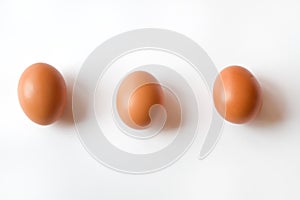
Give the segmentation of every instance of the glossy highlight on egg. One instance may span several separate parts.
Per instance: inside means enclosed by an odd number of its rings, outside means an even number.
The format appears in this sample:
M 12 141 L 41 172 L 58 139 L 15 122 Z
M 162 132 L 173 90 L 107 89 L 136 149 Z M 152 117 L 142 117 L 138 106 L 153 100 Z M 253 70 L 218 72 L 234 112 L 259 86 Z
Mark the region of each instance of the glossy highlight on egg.
M 262 105 L 262 95 L 261 88 L 257 80 L 252 73 L 245 68 L 240 66 L 229 66 L 221 71 L 217 77 L 214 84 L 213 93 L 213 98 L 216 109 L 223 118 L 231 123 L 240 124 L 246 123 L 252 120 L 256 117 L 260 110 Z
M 62 76 L 57 69 L 50 65 L 45 63 L 35 63 L 27 68 L 22 74 L 19 80 L 18 87 L 18 94 L 19 102 L 24 112 L 30 120 L 38 124 L 43 125 L 48 125 L 56 121 L 63 114 L 66 104 L 67 95 L 66 86 L 65 82 Z

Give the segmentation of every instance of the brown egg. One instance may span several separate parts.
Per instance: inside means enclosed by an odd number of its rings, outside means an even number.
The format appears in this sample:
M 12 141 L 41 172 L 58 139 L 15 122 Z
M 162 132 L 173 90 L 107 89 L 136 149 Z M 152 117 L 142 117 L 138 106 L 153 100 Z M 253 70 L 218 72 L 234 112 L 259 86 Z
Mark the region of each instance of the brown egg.
M 254 76 L 246 69 L 242 67 L 238 66 L 231 66 L 222 70 L 219 75 L 216 79 L 214 84 L 213 95 L 214 103 L 217 110 L 226 120 L 233 123 L 240 124 L 248 122 L 255 118 L 260 110 L 262 103 L 262 99 L 261 88 L 258 82 Z
M 142 71 L 136 71 L 126 76 L 122 81 L 118 89 L 116 99 L 117 110 L 120 117 L 123 121 L 126 124 L 130 127 L 137 129 L 144 128 L 150 124 L 151 120 L 149 115 L 149 111 L 152 106 L 158 104 L 163 104 L 163 92 L 161 87 L 156 80 L 150 73 Z
M 18 95 L 20 104 L 23 110 L 28 117 L 34 122 L 41 125 L 47 125 L 52 123 L 58 119 L 62 114 L 64 110 L 66 103 L 66 86 L 63 78 L 61 74 L 53 67 L 45 63 L 37 63 L 28 67 L 23 73 L 20 78 L 18 86 Z

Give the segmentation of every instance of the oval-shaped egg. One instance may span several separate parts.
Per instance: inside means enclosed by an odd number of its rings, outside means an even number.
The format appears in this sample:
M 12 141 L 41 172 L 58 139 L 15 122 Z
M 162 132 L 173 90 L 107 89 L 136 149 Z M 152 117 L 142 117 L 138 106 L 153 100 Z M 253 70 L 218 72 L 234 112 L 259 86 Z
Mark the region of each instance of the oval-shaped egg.
M 120 117 L 125 124 L 132 128 L 138 129 L 143 128 L 150 124 L 151 120 L 149 115 L 149 111 L 152 106 L 158 104 L 163 104 L 164 97 L 162 89 L 158 82 L 150 73 L 142 71 L 135 71 L 124 78 L 119 86 L 117 93 L 116 100 L 117 110 Z
M 217 110 L 226 120 L 233 123 L 240 124 L 248 122 L 255 118 L 259 111 L 262 105 L 262 95 L 261 88 L 256 78 L 246 69 L 240 66 L 231 66 L 222 70 L 216 79 L 214 84 L 213 95 L 214 103 Z
M 25 114 L 34 122 L 41 125 L 47 125 L 52 123 L 58 119 L 62 115 L 65 108 L 67 96 L 66 85 L 62 75 L 52 66 L 48 64 L 44 63 L 35 63 L 27 68 L 22 74 L 19 81 L 18 88 L 18 96 L 20 104 Z

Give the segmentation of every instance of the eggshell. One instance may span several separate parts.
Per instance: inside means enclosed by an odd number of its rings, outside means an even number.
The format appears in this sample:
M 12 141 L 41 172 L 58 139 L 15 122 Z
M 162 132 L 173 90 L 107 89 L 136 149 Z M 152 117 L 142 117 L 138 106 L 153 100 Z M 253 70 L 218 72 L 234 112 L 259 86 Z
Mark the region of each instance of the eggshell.
M 240 124 L 248 122 L 255 118 L 255 117 L 259 112 L 261 108 L 262 104 L 262 95 L 261 88 L 256 78 L 246 69 L 240 66 L 231 66 L 222 70 L 216 79 L 214 84 L 213 97 L 215 106 L 218 112 L 228 121 L 233 123 Z
M 152 106 L 156 104 L 163 104 L 164 97 L 162 89 L 158 82 L 150 73 L 142 71 L 135 71 L 124 78 L 119 86 L 117 93 L 116 102 L 118 114 L 125 124 L 126 124 L 130 127 L 138 129 L 145 127 L 150 124 L 151 120 L 149 115 L 149 111 Z
M 55 68 L 48 64 L 44 63 L 37 63 L 28 67 L 22 74 L 19 81 L 18 88 L 18 95 L 20 104 L 25 114 L 34 122 L 41 125 L 47 125 L 52 123 L 58 119 L 62 115 L 65 108 L 67 95 L 65 82 L 62 75 Z

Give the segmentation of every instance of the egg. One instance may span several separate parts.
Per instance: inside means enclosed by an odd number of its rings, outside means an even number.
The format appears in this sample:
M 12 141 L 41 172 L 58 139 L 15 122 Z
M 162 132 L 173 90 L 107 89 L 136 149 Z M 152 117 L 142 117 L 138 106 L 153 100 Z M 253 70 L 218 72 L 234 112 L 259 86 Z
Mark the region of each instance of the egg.
M 260 110 L 262 105 L 262 94 L 260 85 L 256 78 L 246 69 L 240 66 L 231 66 L 222 70 L 215 80 L 213 91 L 213 98 L 216 109 L 219 113 L 222 116 L 228 121 L 237 124 L 241 124 L 246 123 L 252 120 L 256 117 Z
M 161 86 L 155 78 L 154 76 L 147 72 L 143 71 L 136 71 L 127 75 L 121 82 L 117 91 L 116 100 L 116 105 L 118 113 L 122 121 L 127 125 L 132 128 L 139 129 L 147 127 L 150 123 L 151 119 L 149 115 L 149 111 L 153 105 L 158 104 L 163 105 L 164 99 L 164 95 Z
M 56 121 L 63 113 L 65 108 L 67 96 L 66 85 L 62 75 L 52 66 L 48 64 L 44 63 L 35 63 L 27 68 L 22 74 L 19 80 L 18 87 L 18 94 L 19 102 L 24 112 L 28 117 L 29 119 L 38 124 L 43 125 L 47 125 L 52 123 Z

